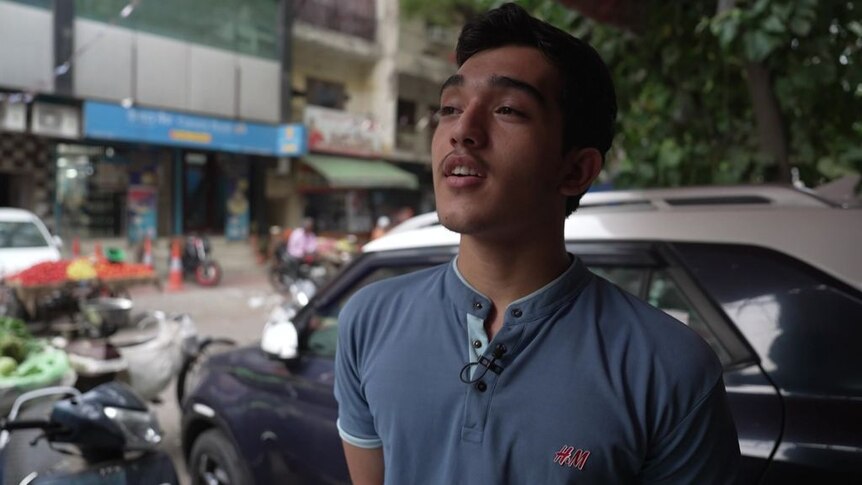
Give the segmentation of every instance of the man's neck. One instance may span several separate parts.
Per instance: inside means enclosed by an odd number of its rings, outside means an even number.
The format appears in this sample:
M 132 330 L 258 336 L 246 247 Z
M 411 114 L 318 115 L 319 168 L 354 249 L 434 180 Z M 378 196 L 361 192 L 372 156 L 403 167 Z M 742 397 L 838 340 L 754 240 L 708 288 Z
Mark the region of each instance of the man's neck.
M 486 331 L 491 339 L 502 324 L 506 307 L 511 303 L 541 288 L 558 277 L 568 268 L 570 261 L 566 251 L 562 234 L 544 238 L 536 237 L 523 241 L 492 241 L 468 235 L 462 235 L 457 263 L 459 272 L 473 287 L 492 301 L 494 306 L 491 321 L 486 322 Z

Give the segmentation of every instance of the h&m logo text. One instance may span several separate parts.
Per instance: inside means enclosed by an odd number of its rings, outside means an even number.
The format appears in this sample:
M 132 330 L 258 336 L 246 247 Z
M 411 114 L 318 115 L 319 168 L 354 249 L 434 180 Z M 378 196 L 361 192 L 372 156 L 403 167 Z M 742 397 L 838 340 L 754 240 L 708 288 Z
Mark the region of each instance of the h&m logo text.
M 563 445 L 561 449 L 554 454 L 554 463 L 564 466 L 573 467 L 582 471 L 590 455 L 590 451 L 579 449 L 575 450 L 572 446 Z

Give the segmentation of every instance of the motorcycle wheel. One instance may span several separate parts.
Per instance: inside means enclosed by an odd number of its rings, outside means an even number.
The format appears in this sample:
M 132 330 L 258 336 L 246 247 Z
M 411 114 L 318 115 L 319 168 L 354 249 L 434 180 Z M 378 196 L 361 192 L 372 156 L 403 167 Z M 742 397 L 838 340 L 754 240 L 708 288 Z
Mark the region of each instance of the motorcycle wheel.
M 217 485 L 247 484 L 252 483 L 249 472 L 245 469 L 240 459 L 240 454 L 220 430 L 216 429 L 210 429 L 201 434 L 194 442 L 189 460 L 192 485 Z
M 222 268 L 214 261 L 203 261 L 195 270 L 195 280 L 199 285 L 209 287 L 218 285 L 222 276 Z

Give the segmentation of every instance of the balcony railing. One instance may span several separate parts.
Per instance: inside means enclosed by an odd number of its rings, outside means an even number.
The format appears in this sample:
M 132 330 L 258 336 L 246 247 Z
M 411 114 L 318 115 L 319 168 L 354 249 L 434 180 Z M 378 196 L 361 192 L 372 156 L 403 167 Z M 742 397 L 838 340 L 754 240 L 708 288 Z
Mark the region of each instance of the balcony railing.
M 307 0 L 302 2 L 296 2 L 296 19 L 326 29 L 374 41 L 376 36 L 376 30 L 377 26 L 374 1 L 356 2 L 351 2 L 347 5 L 339 4 L 329 4 L 322 1 Z

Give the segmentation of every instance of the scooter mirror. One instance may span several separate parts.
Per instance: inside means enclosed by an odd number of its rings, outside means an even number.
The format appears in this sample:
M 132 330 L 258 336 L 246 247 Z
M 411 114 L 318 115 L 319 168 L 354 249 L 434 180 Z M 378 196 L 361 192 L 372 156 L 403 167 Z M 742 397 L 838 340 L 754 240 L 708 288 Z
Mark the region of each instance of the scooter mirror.
M 283 320 L 279 321 L 275 320 L 270 320 L 265 326 L 263 332 L 261 342 L 261 348 L 267 355 L 280 360 L 291 360 L 298 357 L 298 333 L 294 324 L 290 321 Z

